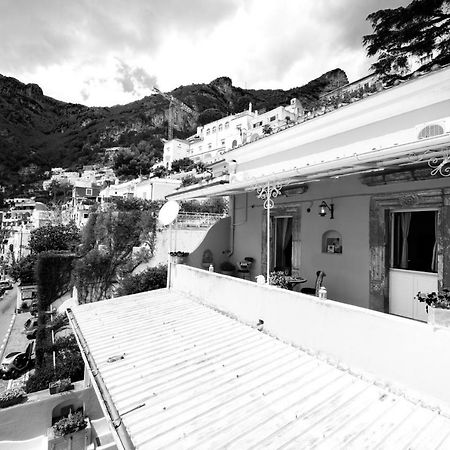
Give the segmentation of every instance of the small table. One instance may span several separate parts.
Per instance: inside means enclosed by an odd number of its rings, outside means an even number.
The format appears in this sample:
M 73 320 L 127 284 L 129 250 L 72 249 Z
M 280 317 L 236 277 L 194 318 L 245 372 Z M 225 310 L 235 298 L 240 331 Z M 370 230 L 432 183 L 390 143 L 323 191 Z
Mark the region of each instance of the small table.
M 288 285 L 288 289 L 291 290 L 295 289 L 294 288 L 297 284 L 301 284 L 307 282 L 307 279 L 305 279 L 301 277 L 286 277 L 286 281 Z

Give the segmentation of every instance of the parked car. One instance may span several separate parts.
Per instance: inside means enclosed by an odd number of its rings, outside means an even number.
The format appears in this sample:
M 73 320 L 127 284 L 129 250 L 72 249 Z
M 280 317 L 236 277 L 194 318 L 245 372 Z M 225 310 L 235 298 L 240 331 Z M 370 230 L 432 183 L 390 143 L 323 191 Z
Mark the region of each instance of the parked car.
M 15 379 L 17 378 L 32 368 L 32 358 L 34 351 L 34 342 L 31 342 L 27 347 L 24 352 L 12 352 L 8 354 L 4 357 L 0 366 L 0 377 L 3 379 Z
M 6 290 L 9 290 L 13 288 L 13 283 L 9 280 L 1 280 L 0 283 L 0 288 L 2 288 Z
M 24 327 L 24 332 L 26 335 L 27 339 L 35 339 L 38 327 L 38 319 L 34 317 L 32 317 L 25 322 Z

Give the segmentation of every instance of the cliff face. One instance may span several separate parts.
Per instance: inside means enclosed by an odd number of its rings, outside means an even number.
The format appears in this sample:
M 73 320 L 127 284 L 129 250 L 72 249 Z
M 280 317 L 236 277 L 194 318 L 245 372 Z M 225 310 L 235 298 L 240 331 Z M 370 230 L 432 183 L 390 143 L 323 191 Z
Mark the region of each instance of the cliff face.
M 162 151 L 161 138 L 167 138 L 167 126 L 169 101 L 161 95 L 152 95 L 128 104 L 109 107 L 92 107 L 62 102 L 44 95 L 41 88 L 35 84 L 24 84 L 13 78 L 0 75 L 0 184 L 9 190 L 38 181 L 44 171 L 52 167 L 66 167 L 74 168 L 97 161 L 101 157 L 102 149 L 110 146 L 138 144 L 142 140 L 148 141 L 157 153 Z M 220 77 L 208 84 L 197 84 L 175 88 L 170 94 L 190 107 L 192 112 L 174 103 L 174 136 L 181 138 L 193 133 L 197 125 L 220 117 L 247 109 L 250 102 L 255 110 L 270 109 L 283 104 L 288 104 L 291 98 L 298 97 L 306 108 L 312 107 L 320 94 L 331 90 L 348 82 L 344 71 L 335 69 L 303 86 L 285 90 L 254 90 L 235 87 L 229 77 Z

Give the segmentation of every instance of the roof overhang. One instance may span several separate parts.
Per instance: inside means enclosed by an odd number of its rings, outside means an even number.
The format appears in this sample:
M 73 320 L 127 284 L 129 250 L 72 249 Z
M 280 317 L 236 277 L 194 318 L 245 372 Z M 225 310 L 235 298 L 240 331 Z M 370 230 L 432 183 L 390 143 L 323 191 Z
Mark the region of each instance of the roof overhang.
M 292 168 L 274 171 L 269 167 L 253 172 L 230 175 L 229 180 L 223 179 L 204 185 L 196 185 L 168 195 L 167 198 L 178 200 L 185 200 L 206 197 L 233 195 L 256 189 L 260 186 L 269 183 L 292 184 L 302 184 L 323 179 L 376 172 L 388 169 L 394 169 L 403 170 L 405 166 L 422 165 L 432 158 L 445 158 L 450 152 L 450 134 L 444 135 L 409 143 L 347 156 L 341 157 L 335 155 L 327 160 L 325 154 L 323 159 L 311 164 L 306 162 L 302 165 L 302 158 L 286 162 L 283 166 Z

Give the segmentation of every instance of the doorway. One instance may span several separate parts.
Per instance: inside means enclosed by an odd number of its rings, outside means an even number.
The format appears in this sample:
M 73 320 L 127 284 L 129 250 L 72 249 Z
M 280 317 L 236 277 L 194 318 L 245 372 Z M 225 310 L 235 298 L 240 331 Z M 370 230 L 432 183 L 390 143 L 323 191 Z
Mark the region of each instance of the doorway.
M 390 227 L 391 231 L 390 246 L 391 253 L 390 258 L 389 281 L 389 313 L 423 321 L 427 320 L 425 304 L 418 302 L 415 298 L 419 291 L 424 292 L 438 291 L 437 263 L 438 214 L 436 210 L 414 210 L 412 211 L 391 211 L 390 216 Z
M 275 216 L 272 221 L 273 233 L 273 248 L 272 252 L 273 258 L 271 269 L 283 271 L 288 275 L 292 275 L 292 253 L 293 231 L 293 216 Z

